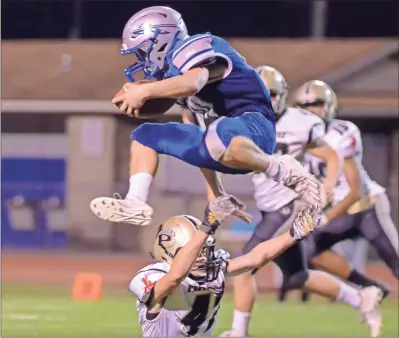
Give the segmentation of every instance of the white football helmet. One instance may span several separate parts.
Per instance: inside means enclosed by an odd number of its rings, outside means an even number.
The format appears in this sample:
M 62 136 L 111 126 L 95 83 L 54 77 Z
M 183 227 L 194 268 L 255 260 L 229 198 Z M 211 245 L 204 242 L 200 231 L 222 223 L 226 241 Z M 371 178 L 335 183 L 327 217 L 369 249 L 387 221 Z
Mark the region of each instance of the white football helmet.
M 123 31 L 121 55 L 136 54 L 138 61 L 134 64 L 125 69 L 125 74 L 130 82 L 134 82 L 134 74 L 138 72 L 143 71 L 146 80 L 151 78 L 162 79 L 164 74 L 165 59 L 168 52 L 175 46 L 178 41 L 188 37 L 187 29 L 180 13 L 171 8 L 162 6 L 154 6 L 143 9 L 131 17 L 126 24 Z
M 273 105 L 274 112 L 277 114 L 281 114 L 285 107 L 288 91 L 288 85 L 284 77 L 281 72 L 274 68 L 270 66 L 261 66 L 257 68 L 257 71 L 262 80 L 268 88 L 272 97 L 275 97 L 275 101 Z
M 326 83 L 322 81 L 318 80 L 311 80 L 301 85 L 295 94 L 295 104 L 300 107 L 306 109 L 312 106 L 316 106 L 323 107 L 324 116 L 322 118 L 327 121 L 329 121 L 335 118 L 338 106 L 337 97 L 335 93 L 330 86 Z
M 178 216 L 174 216 L 168 219 L 162 224 L 158 228 L 153 245 L 152 257 L 161 262 L 165 262 L 171 264 L 179 250 L 189 242 L 197 230 L 197 228 L 201 223 L 201 221 L 194 217 L 186 215 L 182 215 Z M 213 237 L 209 236 L 198 258 L 191 271 L 190 277 L 196 280 L 209 282 L 215 280 L 218 276 L 222 261 L 215 256 L 215 245 L 216 241 Z

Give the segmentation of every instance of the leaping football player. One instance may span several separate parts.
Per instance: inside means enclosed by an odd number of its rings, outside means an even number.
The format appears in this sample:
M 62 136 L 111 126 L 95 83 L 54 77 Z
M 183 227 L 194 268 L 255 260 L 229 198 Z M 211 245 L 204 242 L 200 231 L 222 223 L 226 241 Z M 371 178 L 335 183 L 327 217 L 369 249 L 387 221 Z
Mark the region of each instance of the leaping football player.
M 169 7 L 153 6 L 142 10 L 131 17 L 126 24 L 123 32 L 122 55 L 135 55 L 139 61 L 126 69 L 125 73 L 130 81 L 124 94 L 113 99 L 113 103 L 120 104 L 120 109 L 128 114 L 137 113 L 147 100 L 157 98 L 169 98 L 184 99 L 189 110 L 206 113 L 212 110 L 218 118 L 204 131 L 199 126 L 180 123 L 144 123 L 132 132 L 129 189 L 125 199 L 102 197 L 94 199 L 91 204 L 92 211 L 101 219 L 118 223 L 122 222 L 139 225 L 149 225 L 154 211 L 147 203 L 150 186 L 156 173 L 160 153 L 175 157 L 187 163 L 200 168 L 206 179 L 211 199 L 224 194 L 216 173 L 235 174 L 246 174 L 250 172 L 260 172 L 292 189 L 310 204 L 325 206 L 327 198 L 323 185 L 311 175 L 291 155 L 271 156 L 275 148 L 275 120 L 269 92 L 257 73 L 223 38 L 207 33 L 189 36 L 181 14 Z M 136 72 L 144 72 L 146 79 L 157 79 L 150 83 L 140 84 L 133 83 Z
M 212 236 L 222 222 L 229 216 L 240 211 L 235 203 L 235 199 L 228 195 L 224 195 L 210 202 L 205 211 L 205 216 L 202 222 L 194 217 L 185 215 L 171 217 L 158 227 L 153 246 L 153 257 L 159 262 L 147 266 L 137 272 L 130 283 L 129 288 L 137 297 L 137 309 L 143 337 L 175 337 L 212 336 L 217 320 L 225 285 L 225 276 L 235 275 L 261 267 L 288 248 L 303 239 L 316 228 L 320 219 L 321 210 L 317 207 L 304 208 L 297 214 L 288 231 L 275 238 L 258 245 L 245 255 L 230 260 L 228 253 L 222 250 L 215 251 L 215 240 Z

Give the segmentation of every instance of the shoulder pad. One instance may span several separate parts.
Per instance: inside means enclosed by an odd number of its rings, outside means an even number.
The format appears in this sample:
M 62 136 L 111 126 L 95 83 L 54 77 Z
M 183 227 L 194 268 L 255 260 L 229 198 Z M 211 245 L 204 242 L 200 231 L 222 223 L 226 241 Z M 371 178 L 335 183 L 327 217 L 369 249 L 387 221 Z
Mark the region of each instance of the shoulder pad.
M 334 149 L 342 156 L 345 158 L 352 157 L 356 155 L 362 151 L 362 144 L 361 135 L 360 131 L 356 125 L 349 121 L 339 120 L 333 120 L 329 125 L 325 136 L 324 141 Z
M 169 270 L 169 265 L 162 263 L 157 263 L 155 264 L 149 265 L 139 271 L 132 279 L 129 285 L 129 290 L 135 294 L 137 298 L 141 303 L 145 303 L 149 299 L 151 292 L 157 281 L 161 279 Z
M 212 35 L 208 33 L 202 34 L 195 35 L 186 40 L 173 51 L 172 50 L 172 55 L 171 62 L 182 74 L 197 65 L 212 61 L 215 57 L 215 52 L 212 46 Z

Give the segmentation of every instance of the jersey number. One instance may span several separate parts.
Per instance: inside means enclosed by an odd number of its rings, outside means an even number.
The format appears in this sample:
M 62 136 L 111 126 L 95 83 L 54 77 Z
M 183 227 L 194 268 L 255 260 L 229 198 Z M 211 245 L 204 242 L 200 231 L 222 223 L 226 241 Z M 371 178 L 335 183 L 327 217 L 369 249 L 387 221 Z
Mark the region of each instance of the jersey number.
M 276 146 L 274 153 L 279 155 L 283 155 L 288 154 L 289 148 L 290 147 L 286 144 L 281 143 L 277 143 Z
M 214 310 L 219 304 L 221 300 L 223 294 L 216 296 L 208 294 L 203 295 L 198 295 L 195 300 L 192 306 L 192 309 L 181 321 L 182 324 L 187 327 L 187 333 L 189 336 L 193 336 L 197 334 L 199 330 L 199 328 L 206 320 L 209 312 Z M 218 311 L 214 311 L 213 316 L 209 320 L 209 322 L 204 333 L 208 331 L 213 325 Z M 211 298 L 214 302 L 214 303 L 211 309 L 209 309 L 211 301 Z
M 341 135 L 342 135 L 349 129 L 348 126 L 347 126 L 343 124 L 334 124 L 332 125 L 332 129 L 333 129 L 339 133 Z

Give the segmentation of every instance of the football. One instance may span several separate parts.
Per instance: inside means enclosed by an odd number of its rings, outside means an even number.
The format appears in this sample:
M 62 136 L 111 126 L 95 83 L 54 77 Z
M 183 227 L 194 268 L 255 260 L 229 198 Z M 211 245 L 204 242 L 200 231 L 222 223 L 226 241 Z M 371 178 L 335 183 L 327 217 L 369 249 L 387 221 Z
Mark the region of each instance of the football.
M 176 103 L 176 99 L 164 98 L 157 98 L 155 99 L 151 99 L 147 100 L 143 106 L 139 110 L 139 115 L 134 117 L 136 117 L 144 119 L 158 117 L 165 113 Z M 121 95 L 126 91 L 123 87 L 115 94 L 114 98 Z M 139 85 L 145 83 L 151 82 L 153 81 L 143 80 L 134 83 L 139 84 Z M 119 109 L 121 103 L 115 104 Z

